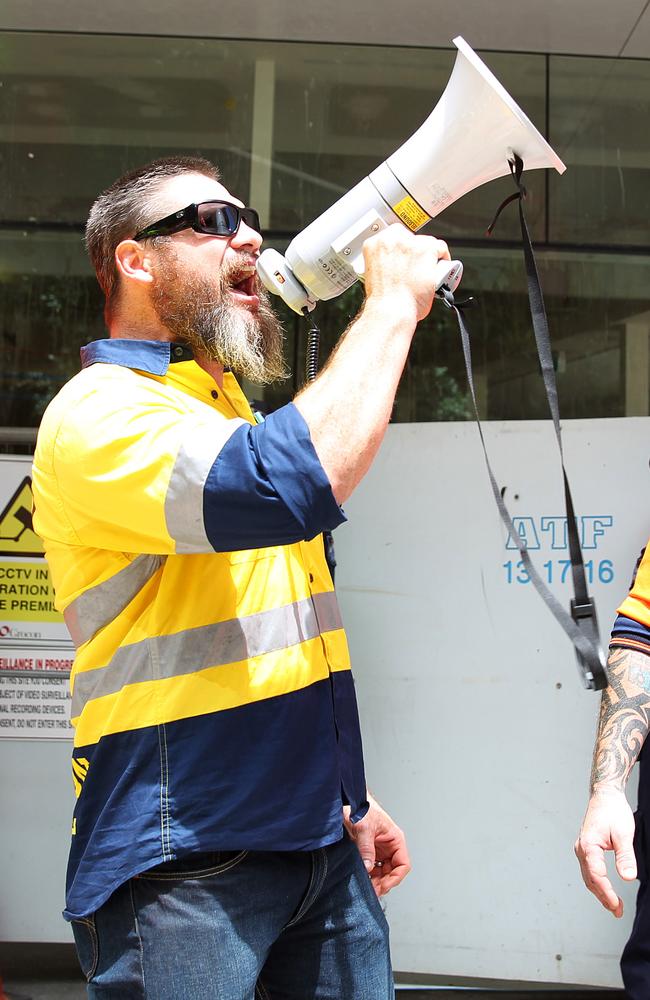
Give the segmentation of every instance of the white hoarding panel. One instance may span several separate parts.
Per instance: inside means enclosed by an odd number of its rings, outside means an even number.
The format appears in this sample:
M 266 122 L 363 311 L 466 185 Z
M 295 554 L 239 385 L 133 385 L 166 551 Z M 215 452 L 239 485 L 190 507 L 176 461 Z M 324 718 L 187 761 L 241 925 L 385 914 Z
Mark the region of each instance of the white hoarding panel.
M 572 847 L 586 804 L 599 695 L 582 687 L 572 646 L 527 579 L 495 508 L 475 425 L 460 423 L 391 425 L 375 465 L 345 508 L 350 522 L 336 531 L 337 587 L 350 642 L 362 717 L 369 784 L 409 835 L 414 872 L 388 899 L 395 968 L 430 975 L 609 985 L 620 985 L 618 958 L 631 924 L 635 886 L 618 884 L 626 901 L 625 919 L 616 922 L 583 888 Z M 605 644 L 616 608 L 626 593 L 636 557 L 650 534 L 648 418 L 572 421 L 564 423 L 566 457 L 584 548 L 584 557 Z M 484 429 L 500 489 L 542 575 L 567 609 L 571 595 L 559 459 L 551 422 L 489 423 Z

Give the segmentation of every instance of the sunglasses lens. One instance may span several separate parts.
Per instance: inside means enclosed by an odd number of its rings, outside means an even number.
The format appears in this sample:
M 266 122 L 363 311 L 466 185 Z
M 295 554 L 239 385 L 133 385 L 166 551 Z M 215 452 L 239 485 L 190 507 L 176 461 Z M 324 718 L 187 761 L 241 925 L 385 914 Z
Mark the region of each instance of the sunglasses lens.
M 206 203 L 198 206 L 198 220 L 201 227 L 205 232 L 222 236 L 233 235 L 237 230 L 239 224 L 240 212 L 236 206 L 224 203 Z
M 259 234 L 261 234 L 261 226 L 259 216 L 256 210 L 249 208 L 241 209 L 241 215 L 246 225 Z
M 258 214 L 254 209 L 248 208 L 241 209 L 233 204 L 219 202 L 208 202 L 198 205 L 198 222 L 203 232 L 223 236 L 230 236 L 236 234 L 241 218 L 251 228 L 261 234 L 260 222 Z

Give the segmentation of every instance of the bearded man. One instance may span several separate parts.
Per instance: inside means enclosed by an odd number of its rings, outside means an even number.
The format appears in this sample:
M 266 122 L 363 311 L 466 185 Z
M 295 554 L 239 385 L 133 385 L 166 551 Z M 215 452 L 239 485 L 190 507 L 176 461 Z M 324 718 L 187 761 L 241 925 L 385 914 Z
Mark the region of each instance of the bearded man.
M 76 791 L 65 915 L 72 922 L 79 958 L 93 998 L 171 1000 L 386 1000 L 393 995 L 386 922 L 377 898 L 399 883 L 410 869 L 404 834 L 366 791 L 356 704 L 346 641 L 321 538 L 345 519 L 341 506 L 368 469 L 382 439 L 415 328 L 432 306 L 436 262 L 449 256 L 445 243 L 395 226 L 366 243 L 366 303 L 318 379 L 261 423 L 256 422 L 231 370 L 260 383 L 283 376 L 282 331 L 255 274 L 261 239 L 258 215 L 227 192 L 214 165 L 200 157 L 157 160 L 119 179 L 95 201 L 87 225 L 87 246 L 105 297 L 109 338 L 82 348 L 82 369 L 52 401 L 42 422 L 34 462 L 35 527 L 42 535 L 57 597 L 77 649 L 72 676 L 73 776 Z

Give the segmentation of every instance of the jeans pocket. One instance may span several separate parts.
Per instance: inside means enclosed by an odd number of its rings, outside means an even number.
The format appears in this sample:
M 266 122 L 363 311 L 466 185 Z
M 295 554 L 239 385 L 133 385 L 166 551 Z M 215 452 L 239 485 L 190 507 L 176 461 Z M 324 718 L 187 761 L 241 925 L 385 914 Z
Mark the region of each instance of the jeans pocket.
M 206 852 L 191 854 L 173 861 L 163 863 L 138 875 L 140 880 L 165 881 L 175 881 L 206 878 L 216 876 L 233 869 L 243 861 L 249 852 L 244 851 L 224 851 Z
M 95 923 L 94 914 L 93 916 L 72 920 L 72 927 L 79 964 L 87 982 L 91 981 L 97 969 L 99 954 L 98 938 Z

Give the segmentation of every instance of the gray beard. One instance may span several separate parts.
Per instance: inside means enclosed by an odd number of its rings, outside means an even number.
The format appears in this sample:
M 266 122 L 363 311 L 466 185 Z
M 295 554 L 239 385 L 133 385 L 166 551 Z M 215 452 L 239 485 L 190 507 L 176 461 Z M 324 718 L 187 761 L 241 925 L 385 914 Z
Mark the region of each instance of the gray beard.
M 203 355 L 253 382 L 262 385 L 286 378 L 288 374 L 283 354 L 283 329 L 271 306 L 267 292 L 261 287 L 257 290 L 260 300 L 259 309 L 254 312 L 238 305 L 231 294 L 228 282 L 229 269 L 224 267 L 218 285 L 203 278 L 180 276 L 173 260 L 166 255 L 158 269 L 152 295 L 152 301 L 160 322 L 172 333 L 174 339 L 188 344 L 194 352 Z

